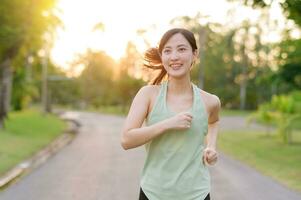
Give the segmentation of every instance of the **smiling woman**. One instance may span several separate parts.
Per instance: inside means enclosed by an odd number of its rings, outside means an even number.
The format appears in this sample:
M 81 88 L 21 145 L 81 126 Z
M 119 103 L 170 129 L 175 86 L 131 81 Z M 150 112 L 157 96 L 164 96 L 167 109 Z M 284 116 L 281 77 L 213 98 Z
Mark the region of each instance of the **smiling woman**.
M 186 29 L 180 28 L 169 29 L 162 37 L 158 48 L 151 48 L 145 53 L 146 62 L 145 66 L 154 69 L 162 71 L 155 79 L 152 85 L 145 86 L 141 88 L 134 98 L 121 134 L 121 145 L 125 150 L 144 145 L 146 150 L 146 158 L 142 173 L 140 184 L 140 195 L 139 200 L 157 200 L 161 199 L 168 200 L 181 199 L 210 200 L 210 177 L 208 165 L 214 165 L 217 161 L 216 143 L 220 104 L 219 98 L 200 89 L 196 85 L 191 82 L 190 71 L 194 62 L 197 58 L 197 47 L 195 38 L 193 33 Z M 145 120 L 145 126 L 141 126 Z M 167 76 L 167 80 L 162 79 Z

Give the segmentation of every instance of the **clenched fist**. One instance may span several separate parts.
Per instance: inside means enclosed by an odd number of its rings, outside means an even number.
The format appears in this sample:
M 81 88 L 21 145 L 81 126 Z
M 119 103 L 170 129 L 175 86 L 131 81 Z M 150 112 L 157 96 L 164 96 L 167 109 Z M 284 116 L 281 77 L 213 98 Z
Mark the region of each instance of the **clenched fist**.
M 217 161 L 218 155 L 216 151 L 215 150 L 215 149 L 207 147 L 207 148 L 204 149 L 203 153 L 203 157 L 202 159 L 204 164 L 210 165 L 214 165 Z
M 165 122 L 168 128 L 168 129 L 173 130 L 182 130 L 189 129 L 191 125 L 193 117 L 190 112 L 182 112 L 166 120 Z

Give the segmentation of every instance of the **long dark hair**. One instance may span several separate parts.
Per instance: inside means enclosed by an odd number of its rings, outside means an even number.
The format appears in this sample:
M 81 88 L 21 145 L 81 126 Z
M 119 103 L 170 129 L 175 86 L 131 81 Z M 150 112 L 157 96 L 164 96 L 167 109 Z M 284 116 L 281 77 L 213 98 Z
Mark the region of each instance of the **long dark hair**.
M 151 84 L 153 85 L 157 85 L 161 83 L 162 79 L 166 76 L 167 73 L 162 63 L 161 58 L 162 51 L 164 46 L 170 38 L 174 35 L 178 33 L 181 33 L 187 40 L 191 46 L 194 53 L 197 48 L 196 41 L 193 33 L 190 31 L 186 29 L 180 28 L 175 28 L 169 30 L 163 35 L 161 39 L 158 47 L 154 48 L 150 48 L 145 52 L 144 57 L 144 66 L 151 69 L 156 70 L 161 70 L 157 77 L 153 80 Z

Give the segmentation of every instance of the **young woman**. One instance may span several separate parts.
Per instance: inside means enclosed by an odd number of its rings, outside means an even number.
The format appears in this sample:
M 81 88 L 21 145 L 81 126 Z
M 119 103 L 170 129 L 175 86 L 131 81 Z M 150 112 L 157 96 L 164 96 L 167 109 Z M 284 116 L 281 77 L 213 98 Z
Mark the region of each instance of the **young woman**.
M 145 86 L 140 89 L 133 101 L 130 109 L 122 132 L 121 142 L 123 149 L 129 149 L 144 145 L 146 149 L 146 158 L 140 182 L 141 187 L 139 200 L 210 200 L 210 174 L 207 166 L 215 164 L 217 160 L 216 144 L 218 127 L 220 104 L 219 98 L 200 89 L 190 81 L 190 71 L 198 55 L 196 42 L 193 33 L 185 29 L 178 28 L 169 30 L 163 35 L 158 48 L 151 48 L 145 54 L 146 66 L 153 69 L 159 69 L 161 72 L 154 81 L 152 85 Z M 146 126 L 141 126 L 146 119 Z M 167 75 L 167 80 L 163 80 Z

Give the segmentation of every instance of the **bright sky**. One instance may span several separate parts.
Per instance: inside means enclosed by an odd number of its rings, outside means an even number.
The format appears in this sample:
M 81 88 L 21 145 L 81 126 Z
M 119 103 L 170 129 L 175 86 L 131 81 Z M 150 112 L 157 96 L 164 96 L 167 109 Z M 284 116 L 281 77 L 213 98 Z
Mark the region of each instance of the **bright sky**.
M 205 15 L 209 16 L 210 21 L 214 21 L 224 23 L 226 18 L 227 11 L 232 6 L 224 0 L 153 0 L 149 1 L 143 0 L 111 0 L 107 1 L 93 0 L 59 0 L 59 7 L 62 11 L 61 18 L 66 29 L 58 31 L 58 38 L 51 52 L 53 62 L 66 69 L 68 68 L 68 63 L 72 61 L 76 54 L 84 52 L 89 47 L 93 49 L 101 50 L 105 51 L 117 61 L 124 53 L 127 42 L 131 40 L 137 44 L 140 51 L 144 51 L 143 39 L 137 36 L 136 29 L 149 29 L 155 25 L 157 27 L 147 34 L 148 40 L 155 46 L 162 35 L 165 31 L 171 28 L 169 24 L 170 20 L 176 17 L 183 16 L 195 16 L 198 11 Z M 259 13 L 240 8 L 235 10 L 238 17 L 234 18 L 237 22 L 247 17 L 255 20 Z M 102 22 L 105 26 L 104 32 L 99 31 L 93 32 L 93 28 L 98 22 Z

